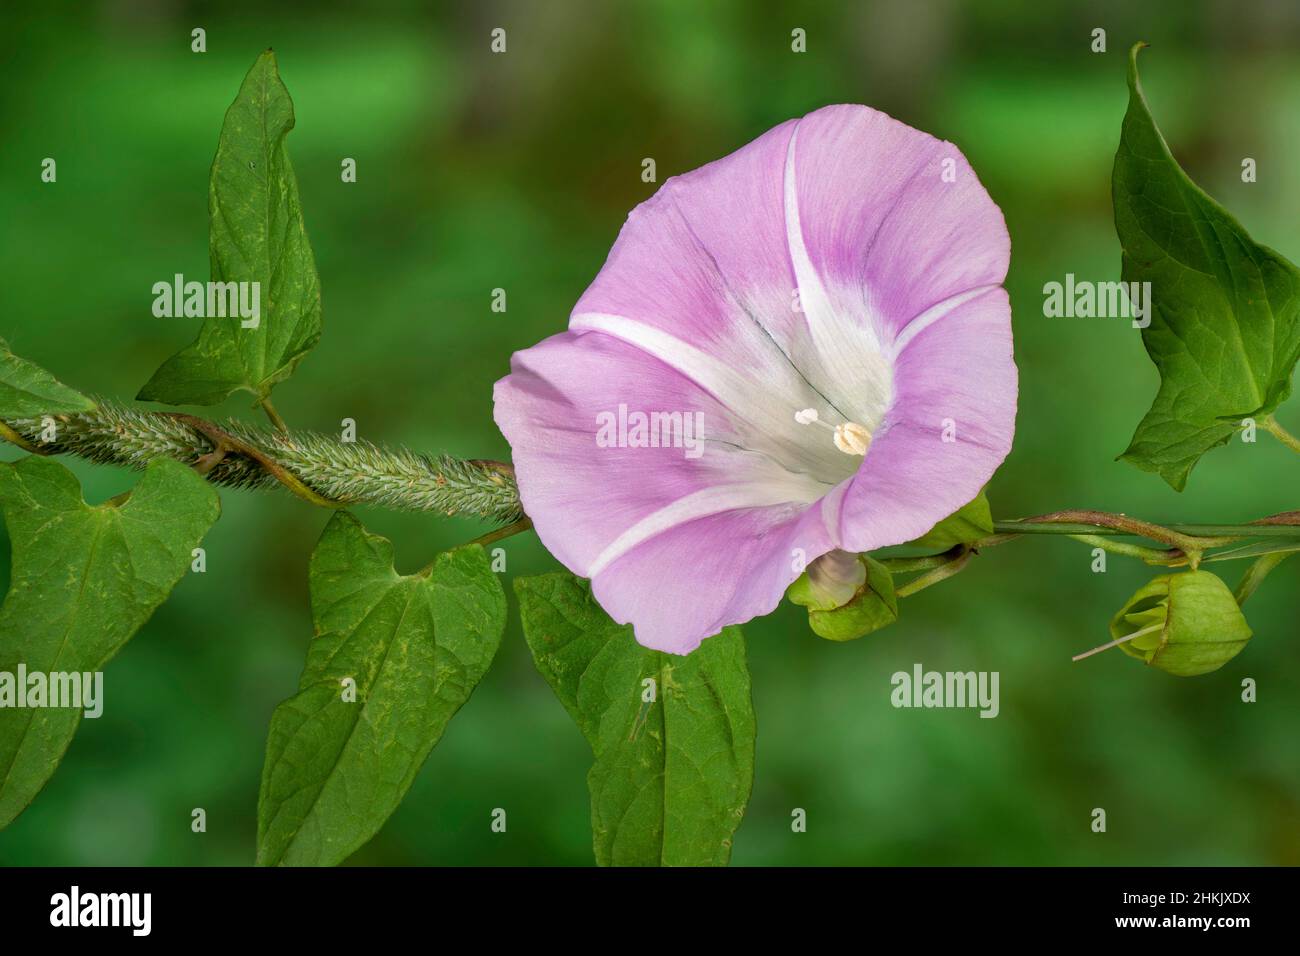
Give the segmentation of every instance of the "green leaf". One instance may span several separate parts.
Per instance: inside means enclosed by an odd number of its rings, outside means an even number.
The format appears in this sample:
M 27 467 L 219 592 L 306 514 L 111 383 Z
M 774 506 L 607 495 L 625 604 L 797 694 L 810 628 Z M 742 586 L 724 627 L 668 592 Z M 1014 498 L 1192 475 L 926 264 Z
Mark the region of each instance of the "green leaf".
M 0 338 L 0 420 L 30 417 L 46 414 L 69 413 L 90 410 L 95 404 L 88 398 L 59 382 L 42 368 L 12 353 L 4 340 Z
M 1234 217 L 1196 186 L 1177 164 L 1150 113 L 1137 76 L 1137 44 L 1130 53 L 1128 76 L 1130 99 L 1113 171 L 1113 194 L 1116 228 L 1122 249 L 1122 280 L 1127 283 L 1151 283 L 1151 324 L 1142 331 L 1145 348 L 1160 372 L 1161 384 L 1153 404 L 1121 458 L 1164 478 L 1177 491 L 1182 489 L 1192 468 L 1203 453 L 1228 441 L 1243 418 L 1268 416 L 1287 396 L 1300 349 L 1300 271 L 1277 252 L 1255 243 Z
M 30 456 L 13 464 L 0 464 L 0 499 L 13 548 L 12 582 L 0 611 L 0 672 L 15 674 L 21 662 L 29 673 L 93 673 L 101 670 L 160 605 L 190 566 L 193 550 L 220 513 L 217 492 L 188 467 L 171 460 L 151 462 L 124 504 L 86 505 L 75 475 L 56 461 Z M 0 827 L 7 826 L 34 798 L 58 766 L 84 713 L 79 708 L 0 708 Z
M 926 547 L 946 549 L 958 544 L 967 544 L 994 534 L 993 517 L 985 494 L 982 490 L 977 497 L 953 514 L 939 522 L 927 533 L 909 544 Z
M 288 377 L 321 335 L 321 304 L 317 271 L 302 217 L 297 182 L 284 141 L 295 122 L 292 102 L 279 76 L 274 53 L 268 49 L 254 64 L 226 115 L 211 173 L 209 202 L 211 279 L 218 282 L 256 282 L 260 284 L 260 323 L 245 329 L 239 317 L 207 316 L 196 341 L 165 362 L 139 393 L 139 399 L 176 404 L 213 405 L 239 389 L 250 391 L 261 400 L 269 395 L 274 385 Z
M 595 602 L 585 581 L 563 572 L 515 580 L 524 632 L 537 667 L 590 743 L 596 758 L 589 775 L 595 857 L 599 865 L 726 865 L 731 853 L 733 833 L 743 817 L 752 786 L 755 728 L 743 637 L 738 628 L 727 628 L 683 658 L 637 645 L 630 626 L 616 625 Z
M 405 577 L 394 571 L 391 543 L 366 531 L 352 515 L 340 511 L 330 520 L 311 559 L 310 585 L 315 637 L 310 646 L 298 693 L 278 706 L 271 720 L 258 809 L 258 864 L 335 866 L 372 838 L 397 807 L 451 719 L 487 671 L 499 646 L 506 620 L 505 594 L 481 545 L 469 545 L 439 555 L 430 569 Z

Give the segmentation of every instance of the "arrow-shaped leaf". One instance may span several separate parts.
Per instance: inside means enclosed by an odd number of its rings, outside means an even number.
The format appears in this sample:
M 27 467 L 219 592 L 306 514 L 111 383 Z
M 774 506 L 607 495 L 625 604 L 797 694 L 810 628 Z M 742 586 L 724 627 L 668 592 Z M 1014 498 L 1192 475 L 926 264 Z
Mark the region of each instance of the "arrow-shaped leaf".
M 257 283 L 260 314 L 255 324 L 236 315 L 207 315 L 195 342 L 170 358 L 141 390 L 139 399 L 176 404 L 215 405 L 237 389 L 249 390 L 260 399 L 268 396 L 275 384 L 286 378 L 321 336 L 321 308 L 318 278 L 302 215 L 296 178 L 286 148 L 286 136 L 295 123 L 292 101 L 279 76 L 274 52 L 267 50 L 254 64 L 226 115 L 210 177 L 210 256 L 212 281 Z
M 475 544 L 440 554 L 429 570 L 403 577 L 394 570 L 391 543 L 366 531 L 354 517 L 342 511 L 330 520 L 311 559 L 310 580 L 315 634 L 297 694 L 278 706 L 271 721 L 258 810 L 258 864 L 334 866 L 369 840 L 396 809 L 434 745 L 491 664 L 505 627 L 505 595 L 482 547 Z
M 86 505 L 75 475 L 57 462 L 29 456 L 13 464 L 0 464 L 0 500 L 13 549 L 11 585 L 0 610 L 0 674 L 16 675 L 21 663 L 29 674 L 91 674 L 100 671 L 152 614 L 188 569 L 194 549 L 220 513 L 215 490 L 187 466 L 165 459 L 150 464 L 124 504 Z M 0 707 L 0 827 L 6 826 L 31 802 L 58 766 L 83 715 L 82 708 L 17 707 Z
M 1128 76 L 1130 99 L 1113 171 L 1113 198 L 1117 233 L 1123 250 L 1122 278 L 1125 283 L 1150 283 L 1151 323 L 1142 332 L 1144 344 L 1161 377 L 1159 392 L 1122 458 L 1145 470 L 1157 473 L 1179 491 L 1201 454 L 1228 441 L 1243 418 L 1268 416 L 1287 396 L 1300 349 L 1300 271 L 1281 255 L 1254 242 L 1237 220 L 1193 183 L 1177 164 L 1150 113 L 1136 73 L 1139 44 L 1130 53 Z
M 563 572 L 516 580 L 524 631 L 537 667 L 578 725 L 596 754 L 589 776 L 595 857 L 600 865 L 725 865 L 730 858 L 733 835 L 743 816 L 752 786 L 755 728 L 743 637 L 738 628 L 728 628 L 683 658 L 648 649 L 635 642 L 631 627 L 616 625 L 592 598 L 587 582 Z

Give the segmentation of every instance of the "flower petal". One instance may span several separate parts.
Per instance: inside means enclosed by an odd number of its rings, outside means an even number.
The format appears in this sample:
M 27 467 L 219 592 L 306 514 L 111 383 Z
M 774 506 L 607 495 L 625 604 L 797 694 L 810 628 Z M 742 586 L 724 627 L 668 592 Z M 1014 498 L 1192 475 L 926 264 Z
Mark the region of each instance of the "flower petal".
M 917 317 L 942 311 L 948 300 L 1001 285 L 1009 265 L 1010 241 L 1002 215 L 958 148 L 868 107 L 843 105 L 823 108 L 802 118 L 790 145 L 792 192 L 786 203 L 797 208 L 803 244 L 811 268 L 825 285 L 835 317 L 880 322 L 881 332 L 892 339 Z
M 774 611 L 788 586 L 801 574 L 802 566 L 832 549 L 818 503 L 807 509 L 776 508 L 735 510 L 683 523 L 642 543 L 593 578 L 593 594 L 615 621 L 634 624 L 636 640 L 646 647 L 684 655 L 729 624 L 744 622 Z
M 1009 299 L 999 286 L 953 307 L 942 320 L 918 332 L 895 361 L 895 399 L 860 468 L 844 492 L 838 522 L 839 547 L 859 553 L 912 540 L 976 497 L 1010 451 L 1014 432 L 1018 374 L 1013 358 Z
M 522 504 L 548 549 L 574 573 L 593 577 L 640 543 L 678 524 L 729 510 L 795 503 L 802 509 L 826 493 L 831 486 L 804 473 L 788 471 L 769 455 L 746 448 L 749 425 L 692 380 L 638 347 L 601 333 L 566 332 L 513 356 L 511 374 L 497 383 L 494 396 L 496 422 L 511 445 Z M 601 416 L 617 416 L 620 404 L 629 412 L 670 411 L 695 422 L 703 442 L 693 451 L 685 440 L 677 447 L 601 447 Z
M 599 275 L 577 303 L 570 328 L 589 327 L 593 316 L 611 316 L 649 327 L 690 342 L 725 365 L 761 382 L 749 402 L 763 398 L 773 411 L 761 421 L 763 428 L 803 444 L 806 457 L 820 460 L 824 472 L 845 474 L 845 464 L 831 446 L 790 419 L 794 412 L 812 406 L 832 425 L 851 420 L 873 425 L 888 404 L 889 374 L 884 345 L 871 325 L 858 320 L 827 326 L 821 313 L 808 307 L 821 301 L 808 275 L 798 275 L 791 257 L 786 188 L 792 135 L 801 121 L 787 121 L 727 157 L 667 181 L 654 196 L 632 211 Z

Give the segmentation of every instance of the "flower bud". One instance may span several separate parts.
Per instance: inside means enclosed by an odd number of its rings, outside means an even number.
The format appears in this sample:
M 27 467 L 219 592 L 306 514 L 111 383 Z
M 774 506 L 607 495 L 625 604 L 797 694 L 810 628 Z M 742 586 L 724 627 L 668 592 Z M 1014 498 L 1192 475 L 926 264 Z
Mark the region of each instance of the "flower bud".
M 1222 580 L 1210 572 L 1200 570 L 1157 577 L 1135 593 L 1110 622 L 1112 638 L 1121 639 L 1135 633 L 1139 635 L 1118 645 L 1125 653 L 1176 676 L 1195 676 L 1216 670 L 1241 651 L 1252 633 L 1231 591 Z
M 832 641 L 846 641 L 858 638 L 894 622 L 898 617 L 897 604 L 891 574 L 885 566 L 865 555 L 855 555 L 840 551 L 833 551 L 815 560 L 804 574 L 789 587 L 787 597 L 794 603 L 808 608 L 810 628 L 819 636 Z
M 868 579 L 867 569 L 858 555 L 840 550 L 834 550 L 815 559 L 800 578 L 790 586 L 786 595 L 795 603 L 817 611 L 833 610 L 850 602 Z

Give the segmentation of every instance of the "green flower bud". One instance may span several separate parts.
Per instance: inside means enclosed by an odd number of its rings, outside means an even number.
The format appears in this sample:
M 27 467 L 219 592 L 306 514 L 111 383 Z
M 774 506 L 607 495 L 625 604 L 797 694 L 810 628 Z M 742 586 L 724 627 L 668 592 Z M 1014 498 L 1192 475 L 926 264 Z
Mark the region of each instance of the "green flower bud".
M 808 567 L 804 574 L 789 587 L 787 595 L 792 602 L 813 610 L 826 611 L 841 607 L 851 602 L 868 579 L 867 568 L 858 555 L 836 549 L 816 559 Z
M 841 642 L 855 639 L 893 623 L 898 617 L 897 603 L 891 574 L 885 566 L 867 556 L 835 551 L 816 559 L 804 574 L 790 586 L 786 595 L 792 602 L 808 608 L 810 628 L 818 635 L 826 639 Z
M 1200 570 L 1157 577 L 1135 593 L 1110 622 L 1110 632 L 1116 640 L 1137 634 L 1119 645 L 1124 653 L 1177 676 L 1195 676 L 1216 670 L 1240 652 L 1252 633 L 1231 591 L 1222 580 L 1210 572 Z

